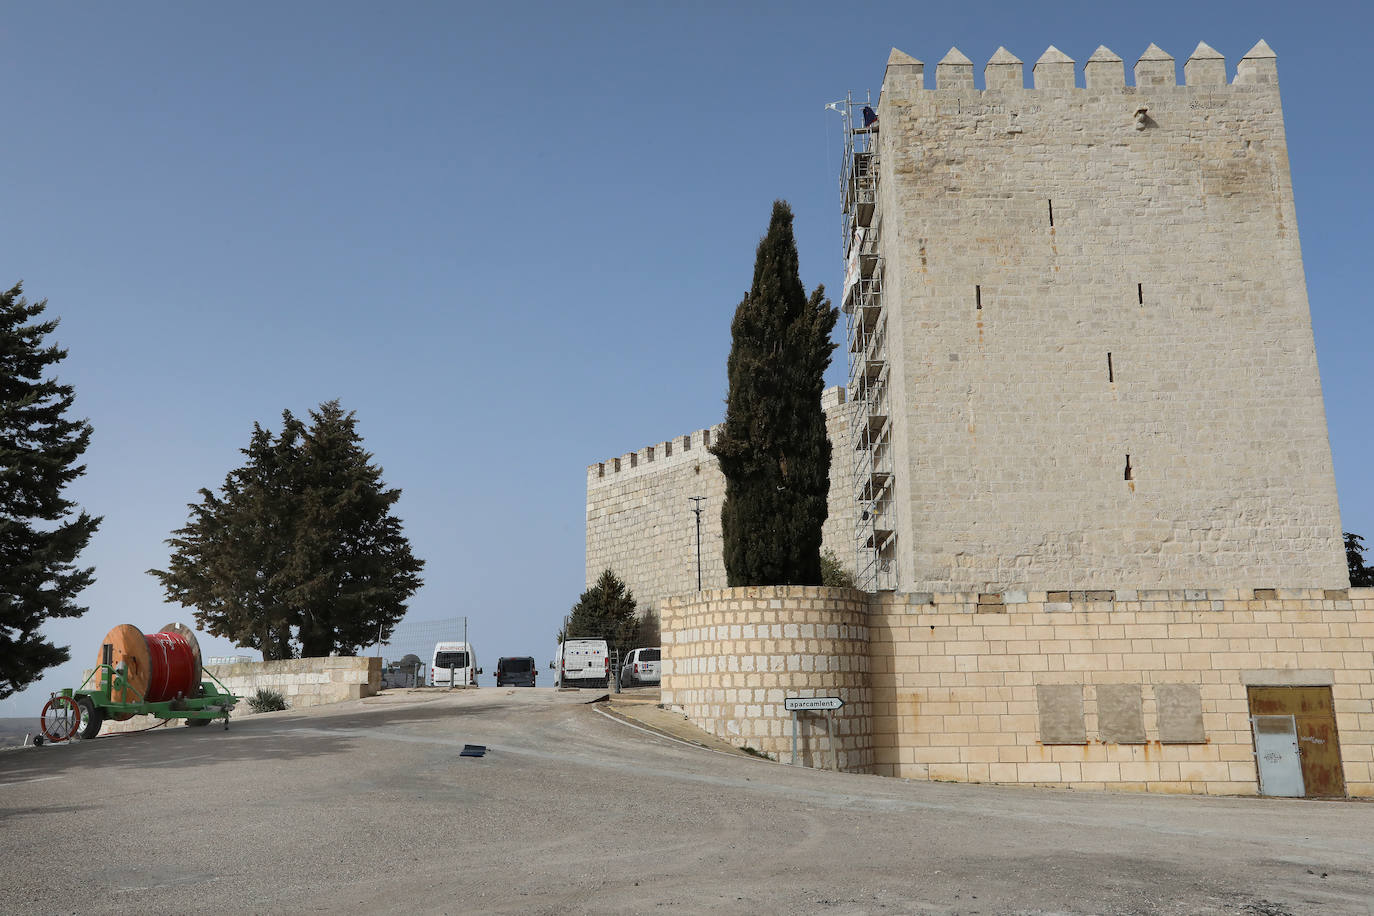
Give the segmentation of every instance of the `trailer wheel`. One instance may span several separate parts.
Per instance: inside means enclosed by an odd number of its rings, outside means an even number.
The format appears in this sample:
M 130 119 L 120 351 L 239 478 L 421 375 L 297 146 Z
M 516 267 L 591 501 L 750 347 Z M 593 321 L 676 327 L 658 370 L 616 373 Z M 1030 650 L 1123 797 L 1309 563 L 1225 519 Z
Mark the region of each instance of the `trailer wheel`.
M 79 734 L 84 739 L 91 739 L 98 736 L 104 721 L 104 715 L 100 708 L 96 706 L 90 697 L 83 695 L 76 700 L 81 713 L 81 723 Z
M 203 727 L 209 725 L 211 720 L 202 718 L 191 718 L 186 720 L 186 725 L 189 727 Z
M 75 702 L 71 697 L 63 695 L 55 695 L 45 705 L 41 713 L 40 726 L 44 735 L 49 741 L 56 742 L 67 741 L 75 735 L 80 722 L 81 714 Z

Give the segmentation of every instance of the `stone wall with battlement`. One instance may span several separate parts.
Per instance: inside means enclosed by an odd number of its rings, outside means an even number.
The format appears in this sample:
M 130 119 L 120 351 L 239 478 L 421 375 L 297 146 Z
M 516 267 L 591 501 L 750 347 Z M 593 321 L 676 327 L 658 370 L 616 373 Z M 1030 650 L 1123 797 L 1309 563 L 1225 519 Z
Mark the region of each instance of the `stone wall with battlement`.
M 1002 48 L 983 69 L 983 89 L 975 88 L 974 64 L 954 49 L 940 62 L 929 85 L 924 64 L 896 50 L 889 60 L 879 106 L 877 235 L 883 259 L 896 501 L 898 589 L 906 591 L 1093 589 L 1128 581 L 1148 588 L 1226 588 L 1243 583 L 1339 588 L 1348 584 L 1335 484 L 1302 264 L 1275 57 L 1262 41 L 1241 60 L 1230 84 L 1222 55 L 1201 44 L 1184 65 L 1185 84 L 1177 85 L 1175 59 L 1152 45 L 1132 68 L 1135 85 L 1127 85 L 1123 60 L 1102 47 L 1085 63 L 1079 88 L 1075 62 L 1052 47 L 1034 64 L 1027 88 L 1023 62 Z
M 604 569 L 611 569 L 629 586 L 641 610 L 657 610 L 664 597 L 696 591 L 696 524 L 690 497 L 703 496 L 701 519 L 701 557 L 703 589 L 726 586 L 720 516 L 726 486 L 717 461 L 707 448 L 720 431 L 719 424 L 588 466 L 587 471 L 586 584 L 589 588 Z M 847 568 L 853 568 L 854 534 L 854 503 L 845 388 L 830 388 L 822 394 L 832 452 L 829 516 L 823 530 L 823 548 L 832 550 Z

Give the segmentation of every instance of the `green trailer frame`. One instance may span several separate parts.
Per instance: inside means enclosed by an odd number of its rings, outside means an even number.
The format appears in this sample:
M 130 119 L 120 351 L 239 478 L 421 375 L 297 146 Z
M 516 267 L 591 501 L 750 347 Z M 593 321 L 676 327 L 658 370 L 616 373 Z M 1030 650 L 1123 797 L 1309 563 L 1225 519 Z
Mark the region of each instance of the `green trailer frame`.
M 134 701 L 117 701 L 113 698 L 116 693 L 126 696 L 139 693 L 129 682 L 124 663 L 116 666 L 109 662 L 109 646 L 105 646 L 105 660 L 89 674 L 78 689 L 65 688 L 53 695 L 54 700 L 65 697 L 80 715 L 76 725 L 66 737 L 56 737 L 43 730 L 50 741 L 67 740 L 78 735 L 85 738 L 95 738 L 106 719 L 139 715 L 151 715 L 165 721 L 185 718 L 188 726 L 204 726 L 217 719 L 223 719 L 224 729 L 228 729 L 230 714 L 240 699 L 210 672 L 202 668 L 202 673 L 210 679 L 201 681 L 199 696 L 177 697 L 166 701 L 150 702 L 140 696 Z M 97 674 L 101 675 L 96 688 L 86 687 Z

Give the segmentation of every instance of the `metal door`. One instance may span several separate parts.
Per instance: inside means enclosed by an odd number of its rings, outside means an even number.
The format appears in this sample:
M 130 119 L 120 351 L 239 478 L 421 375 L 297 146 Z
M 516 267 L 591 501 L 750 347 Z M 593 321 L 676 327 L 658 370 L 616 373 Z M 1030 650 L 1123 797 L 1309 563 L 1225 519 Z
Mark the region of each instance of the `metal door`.
M 1290 715 L 1294 718 L 1299 751 L 1299 757 L 1306 797 L 1344 797 L 1345 788 L 1331 687 L 1323 686 L 1297 687 L 1250 687 L 1248 692 L 1251 715 Z
M 1299 797 L 1304 796 L 1304 786 L 1295 719 L 1290 715 L 1257 715 L 1251 717 L 1261 794 L 1272 796 Z

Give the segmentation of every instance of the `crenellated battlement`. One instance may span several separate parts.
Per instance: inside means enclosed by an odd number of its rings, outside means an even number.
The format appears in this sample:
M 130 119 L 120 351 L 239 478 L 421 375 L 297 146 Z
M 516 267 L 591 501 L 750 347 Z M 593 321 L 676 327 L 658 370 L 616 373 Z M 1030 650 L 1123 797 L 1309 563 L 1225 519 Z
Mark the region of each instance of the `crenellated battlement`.
M 711 444 L 720 434 L 724 424 L 716 425 L 662 441 L 629 453 L 589 465 L 587 469 L 589 480 L 600 479 L 651 466 L 656 463 L 694 459 L 698 461 L 704 459 L 715 460 L 708 450 Z
M 1124 60 L 1104 46 L 1099 46 L 1083 66 L 1083 86 L 1077 85 L 1075 60 L 1051 45 L 1031 67 L 1031 84 L 1026 85 L 1024 62 L 1004 47 L 1000 47 L 983 68 L 983 90 L 976 88 L 973 62 L 955 46 L 936 65 L 933 85 L 926 87 L 925 63 L 895 48 L 889 56 L 883 83 L 883 94 L 902 96 L 913 90 L 949 91 L 1072 90 L 1096 91 L 1128 88 Z M 1199 43 L 1184 64 L 1184 83 L 1177 83 L 1176 59 L 1152 42 L 1132 67 L 1133 88 L 1146 89 L 1179 87 L 1209 89 L 1228 85 L 1225 57 L 1204 42 Z M 1276 54 L 1262 39 L 1239 60 L 1231 86 L 1277 86 Z
M 690 458 L 699 461 L 703 459 L 714 461 L 714 457 L 709 451 L 711 444 L 721 435 L 724 423 L 658 442 L 635 451 L 586 466 L 589 482 L 671 460 L 683 461 Z M 846 388 L 840 386 L 827 389 L 822 393 L 822 409 L 828 413 L 846 402 Z

